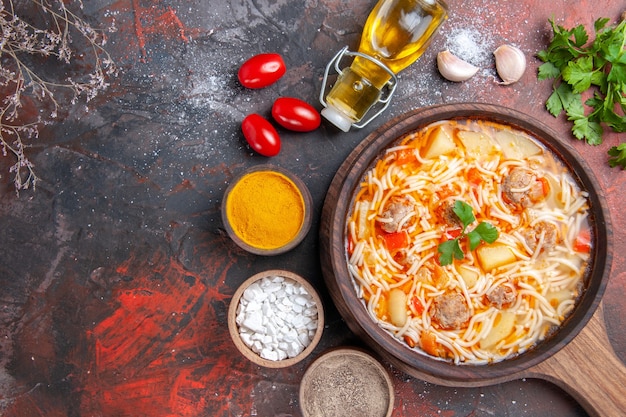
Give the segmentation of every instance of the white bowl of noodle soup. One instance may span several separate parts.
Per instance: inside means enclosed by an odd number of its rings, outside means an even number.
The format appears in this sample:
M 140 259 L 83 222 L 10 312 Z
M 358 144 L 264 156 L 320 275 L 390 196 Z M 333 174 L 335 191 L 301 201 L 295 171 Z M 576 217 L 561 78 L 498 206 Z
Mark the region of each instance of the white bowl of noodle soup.
M 520 113 L 495 106 L 479 104 L 459 104 L 424 109 L 397 119 L 372 134 L 350 155 L 333 180 L 324 209 L 321 232 L 323 270 L 332 298 L 351 329 L 402 369 L 415 376 L 441 384 L 442 378 L 454 385 L 507 378 L 511 371 L 532 366 L 559 350 L 578 333 L 595 310 L 606 285 L 610 256 L 606 243 L 610 240 L 605 204 L 588 169 L 574 151 L 562 144 L 551 130 Z M 473 251 L 467 248 L 467 234 L 481 222 L 491 223 L 499 232 L 496 242 L 479 244 Z M 439 243 L 459 237 L 463 258 L 442 266 Z M 458 200 L 470 206 L 476 219 L 464 230 L 452 208 Z

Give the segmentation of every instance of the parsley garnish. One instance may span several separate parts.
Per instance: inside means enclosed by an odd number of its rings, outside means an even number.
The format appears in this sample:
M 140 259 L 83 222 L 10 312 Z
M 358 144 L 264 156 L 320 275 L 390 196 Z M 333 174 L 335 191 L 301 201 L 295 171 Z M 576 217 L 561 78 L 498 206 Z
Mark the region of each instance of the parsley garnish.
M 626 55 L 623 50 L 626 40 L 626 20 L 614 26 L 607 26 L 609 18 L 600 18 L 594 22 L 595 39 L 589 43 L 589 36 L 584 26 L 580 25 L 568 30 L 550 20 L 553 32 L 553 38 L 547 49 L 540 51 L 537 55 L 544 63 L 539 67 L 538 80 L 554 79 L 553 91 L 546 103 L 547 110 L 557 118 L 563 111 L 573 123 L 572 132 L 575 137 L 592 145 L 601 144 L 605 124 L 616 132 L 626 132 L 626 118 L 623 114 L 626 109 Z M 626 169 L 625 149 L 623 144 L 608 151 L 610 156 L 617 157 L 609 160 L 609 165 L 613 167 L 618 165 Z M 593 96 L 583 102 L 582 94 L 593 87 Z M 616 111 L 616 106 L 622 110 L 621 114 Z
M 454 258 L 460 260 L 465 257 L 460 245 L 460 240 L 466 237 L 469 241 L 469 249 L 473 251 L 481 242 L 492 243 L 498 238 L 499 234 L 497 229 L 491 224 L 487 222 L 480 222 L 471 232 L 466 232 L 468 226 L 476 221 L 472 207 L 463 201 L 457 200 L 454 205 L 453 210 L 463 224 L 463 231 L 457 238 L 445 241 L 438 245 L 439 261 L 442 266 L 448 265 L 452 263 Z
M 608 162 L 611 167 L 620 166 L 624 169 L 626 168 L 626 143 L 621 143 L 620 145 L 612 147 L 608 152 L 610 157 Z

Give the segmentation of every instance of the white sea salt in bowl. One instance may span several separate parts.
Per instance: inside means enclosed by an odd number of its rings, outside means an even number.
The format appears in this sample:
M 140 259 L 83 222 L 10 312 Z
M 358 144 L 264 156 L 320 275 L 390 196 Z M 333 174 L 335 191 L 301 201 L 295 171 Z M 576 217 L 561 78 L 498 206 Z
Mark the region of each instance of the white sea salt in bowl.
M 269 270 L 254 275 L 245 281 L 236 291 L 231 300 L 228 313 L 228 326 L 231 337 L 236 347 L 246 358 L 259 365 L 270 368 L 288 367 L 301 361 L 311 353 L 321 339 L 324 323 L 323 307 L 320 297 L 310 283 L 301 276 L 285 270 Z

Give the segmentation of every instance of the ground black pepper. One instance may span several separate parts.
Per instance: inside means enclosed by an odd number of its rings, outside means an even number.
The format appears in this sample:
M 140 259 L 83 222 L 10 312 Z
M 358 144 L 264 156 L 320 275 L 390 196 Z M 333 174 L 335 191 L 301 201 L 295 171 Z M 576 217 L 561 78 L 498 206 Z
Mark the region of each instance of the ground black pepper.
M 330 417 L 358 416 L 363 417 L 383 417 L 387 415 L 390 405 L 393 401 L 393 394 L 390 388 L 390 380 L 383 367 L 368 355 L 360 351 L 348 349 L 341 349 L 327 354 L 321 357 L 311 365 L 303 378 L 300 395 L 302 412 L 305 416 Z

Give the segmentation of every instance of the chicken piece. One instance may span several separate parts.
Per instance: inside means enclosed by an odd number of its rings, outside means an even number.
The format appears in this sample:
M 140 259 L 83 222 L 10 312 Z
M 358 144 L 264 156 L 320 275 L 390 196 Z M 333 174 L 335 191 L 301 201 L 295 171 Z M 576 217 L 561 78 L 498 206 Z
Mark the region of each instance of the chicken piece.
M 467 323 L 470 318 L 470 310 L 465 298 L 461 293 L 455 292 L 449 292 L 436 297 L 433 303 L 433 309 L 431 315 L 432 319 L 443 329 L 447 330 L 460 329 Z
M 382 228 L 385 232 L 392 233 L 398 231 L 400 224 L 408 215 L 414 211 L 414 206 L 407 200 L 396 200 L 389 203 L 384 211 L 378 220 Z
M 499 309 L 505 309 L 513 305 L 516 300 L 517 296 L 517 292 L 514 286 L 510 283 L 505 283 L 494 288 L 486 294 L 487 299 L 491 305 Z
M 534 252 L 536 249 L 543 234 L 543 238 L 542 251 L 552 251 L 559 242 L 559 236 L 558 229 L 554 224 L 540 220 L 532 229 L 528 230 L 524 233 L 524 238 L 529 248 Z
M 419 257 L 414 254 L 409 254 L 406 249 L 399 249 L 393 256 L 394 260 L 403 266 L 408 268 L 415 263 L 419 262 Z
M 508 201 L 514 204 L 525 208 L 529 207 L 545 198 L 544 186 L 544 182 L 538 180 L 535 174 L 531 171 L 527 169 L 518 167 L 513 169 L 505 178 L 502 184 L 504 195 Z
M 437 207 L 436 212 L 437 215 L 443 223 L 452 228 L 462 228 L 462 223 L 458 216 L 454 211 L 455 202 L 451 200 L 445 200 Z

